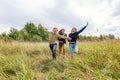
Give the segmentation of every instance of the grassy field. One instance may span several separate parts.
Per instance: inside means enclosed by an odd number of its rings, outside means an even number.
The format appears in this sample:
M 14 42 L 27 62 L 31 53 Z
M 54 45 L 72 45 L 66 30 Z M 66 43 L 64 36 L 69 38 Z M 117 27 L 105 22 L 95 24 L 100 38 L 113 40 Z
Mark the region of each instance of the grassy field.
M 94 42 L 83 42 L 79 43 L 79 52 L 73 61 L 72 59 L 71 61 L 68 47 L 67 49 L 66 56 L 68 56 L 64 59 L 63 59 L 61 54 L 57 54 L 57 59 L 56 61 L 52 60 L 51 55 L 51 53 L 49 49 L 48 43 L 39 43 L 19 42 L 8 42 L 0 41 L 0 80 L 120 80 L 120 41 L 114 40 L 110 41 Z

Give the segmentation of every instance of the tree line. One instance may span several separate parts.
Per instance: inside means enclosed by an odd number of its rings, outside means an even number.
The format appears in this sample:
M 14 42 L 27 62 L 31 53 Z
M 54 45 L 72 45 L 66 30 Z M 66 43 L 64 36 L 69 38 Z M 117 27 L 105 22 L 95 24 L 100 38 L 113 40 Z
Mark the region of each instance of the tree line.
M 115 36 L 111 34 L 107 34 L 109 35 L 105 35 L 95 36 L 86 36 L 80 35 L 80 36 L 79 40 L 82 41 L 97 41 L 110 40 L 115 39 Z
M 0 38 L 1 40 L 10 41 L 14 40 L 19 41 L 24 41 L 37 42 L 48 41 L 49 37 L 48 35 L 49 33 L 47 29 L 48 28 L 43 27 L 40 23 L 37 27 L 34 23 L 29 22 L 27 23 L 26 23 L 23 29 L 19 30 L 15 29 L 16 28 L 11 28 L 8 34 L 5 33 L 5 32 L 1 34 L 0 33 Z M 98 41 L 111 39 L 115 39 L 114 35 L 110 34 L 108 35 L 100 35 L 99 37 L 95 36 L 88 36 L 80 35 L 79 40 L 80 41 Z
M 37 26 L 33 23 L 29 22 L 30 23 L 26 23 L 23 29 L 19 30 L 15 29 L 16 28 L 11 28 L 8 34 L 5 33 L 5 32 L 0 35 L 0 39 L 4 39 L 6 41 L 14 40 L 19 41 L 26 41 L 35 42 L 48 41 L 48 30 L 40 24 Z

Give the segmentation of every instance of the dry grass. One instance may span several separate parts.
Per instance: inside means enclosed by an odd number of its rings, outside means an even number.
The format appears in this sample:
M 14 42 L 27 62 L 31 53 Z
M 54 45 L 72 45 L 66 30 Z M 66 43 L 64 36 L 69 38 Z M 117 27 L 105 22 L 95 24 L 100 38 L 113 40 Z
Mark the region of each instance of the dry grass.
M 57 61 L 52 60 L 51 56 L 51 52 L 50 52 L 48 43 L 39 43 L 19 42 L 8 42 L 0 41 L 0 80 L 119 80 L 120 78 L 120 41 L 116 40 L 112 40 L 114 41 L 93 42 L 84 42 L 78 43 L 79 45 L 79 53 L 76 55 L 74 60 L 72 60 L 71 61 L 68 46 L 67 49 L 66 56 L 68 57 L 65 59 L 62 58 L 62 55 L 58 54 Z

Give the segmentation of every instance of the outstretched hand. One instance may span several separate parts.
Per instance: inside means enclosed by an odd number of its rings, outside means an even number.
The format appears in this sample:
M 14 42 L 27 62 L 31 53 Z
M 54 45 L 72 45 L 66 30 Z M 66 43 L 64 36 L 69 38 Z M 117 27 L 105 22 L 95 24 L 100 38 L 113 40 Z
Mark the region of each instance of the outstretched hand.
M 87 21 L 86 28 L 88 26 L 88 22 Z

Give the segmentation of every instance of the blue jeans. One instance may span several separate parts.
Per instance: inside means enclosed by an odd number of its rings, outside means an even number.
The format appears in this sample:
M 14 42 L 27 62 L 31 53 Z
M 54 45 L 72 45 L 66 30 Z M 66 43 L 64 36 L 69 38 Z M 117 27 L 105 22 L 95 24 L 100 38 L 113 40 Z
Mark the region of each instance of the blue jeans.
M 54 44 L 50 44 L 49 46 L 52 53 L 52 58 L 55 59 L 56 59 L 56 52 L 57 44 L 56 43 Z
M 71 43 L 69 44 L 70 52 L 71 54 L 76 53 L 78 53 L 78 48 L 76 43 Z

